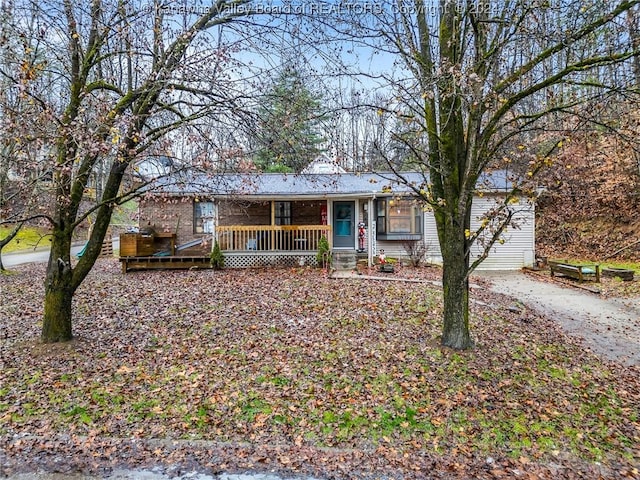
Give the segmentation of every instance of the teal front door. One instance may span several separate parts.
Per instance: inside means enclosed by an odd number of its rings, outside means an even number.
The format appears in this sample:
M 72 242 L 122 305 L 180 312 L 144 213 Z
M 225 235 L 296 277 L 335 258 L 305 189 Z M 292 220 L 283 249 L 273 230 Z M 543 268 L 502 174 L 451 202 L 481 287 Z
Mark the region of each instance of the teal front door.
M 351 201 L 352 202 L 333 202 L 333 248 L 355 248 L 355 202 Z

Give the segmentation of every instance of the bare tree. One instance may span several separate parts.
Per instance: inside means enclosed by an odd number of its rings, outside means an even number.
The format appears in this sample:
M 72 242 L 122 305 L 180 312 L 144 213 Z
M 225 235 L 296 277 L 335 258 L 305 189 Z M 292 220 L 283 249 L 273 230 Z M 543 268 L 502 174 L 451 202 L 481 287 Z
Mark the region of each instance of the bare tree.
M 405 145 L 413 159 L 413 168 L 424 172 L 424 183 L 411 183 L 393 161 L 386 162 L 399 180 L 409 186 L 434 212 L 443 260 L 444 306 L 442 344 L 457 349 L 470 348 L 473 344 L 469 327 L 469 275 L 486 256 L 492 244 L 499 240 L 504 227 L 512 222 L 515 212 L 511 204 L 516 196 L 531 193 L 517 178 L 509 178 L 510 187 L 500 208 L 494 209 L 492 218 L 482 222 L 479 230 L 471 231 L 471 205 L 479 180 L 493 168 L 509 166 L 515 158 L 526 159 L 524 177 L 531 178 L 563 144 L 562 132 L 544 148 L 530 147 L 521 139 L 557 121 L 578 126 L 587 122 L 591 104 L 606 101 L 618 101 L 623 93 L 632 94 L 632 63 L 639 53 L 623 29 L 626 16 L 639 1 L 596 2 L 588 5 L 580 1 L 474 1 L 442 0 L 438 2 L 397 0 L 382 3 L 374 16 L 347 15 L 352 30 L 367 43 L 400 60 L 405 67 L 389 73 L 388 82 L 396 90 L 393 99 L 379 108 L 388 115 L 394 115 L 403 122 L 404 129 L 393 133 L 394 140 Z M 472 244 L 483 237 L 485 254 L 472 261 L 470 255 Z M 604 74 L 606 68 L 616 69 L 615 78 Z M 523 149 L 511 151 L 514 142 Z
M 627 11 L 627 20 L 629 35 L 634 50 L 640 51 L 640 8 L 636 7 Z M 633 60 L 633 70 L 635 81 L 635 86 L 640 89 L 640 55 L 636 55 Z
M 14 239 L 25 224 L 40 219 L 42 212 L 46 207 L 46 196 L 49 174 L 46 167 L 48 151 L 44 141 L 48 132 L 46 122 L 38 109 L 25 93 L 27 89 L 42 92 L 46 89 L 46 74 L 43 59 L 38 49 L 39 39 L 39 30 L 33 19 L 28 19 L 23 28 L 28 33 L 21 37 L 11 36 L 14 7 L 13 2 L 3 2 L 0 8 L 0 70 L 4 75 L 0 76 L 0 117 L 2 121 L 0 132 L 0 226 L 9 226 L 8 233 L 0 238 L 0 270 L 4 270 L 1 255 L 2 249 Z M 31 121 L 24 123 L 24 117 L 30 117 Z
M 38 111 L 31 115 L 24 114 L 21 119 L 24 124 L 34 120 L 36 113 L 52 129 L 47 146 L 52 153 L 51 167 L 54 193 L 53 210 L 46 216 L 52 227 L 52 244 L 45 282 L 45 299 L 42 338 L 46 343 L 72 339 L 72 300 L 74 293 L 91 269 L 97 258 L 115 206 L 126 201 L 133 193 L 122 189 L 129 166 L 144 153 L 164 153 L 171 132 L 185 125 L 194 124 L 206 116 L 229 114 L 234 109 L 234 96 L 240 89 L 232 83 L 239 79 L 227 71 L 232 55 L 214 34 L 248 19 L 251 12 L 249 1 L 218 1 L 195 11 L 155 2 L 143 10 L 137 10 L 139 2 L 93 0 L 89 2 L 58 0 L 43 2 L 15 1 L 10 34 L 18 39 L 31 35 L 25 29 L 32 24 L 38 25 L 39 51 L 48 83 L 48 96 L 26 84 L 21 92 Z M 73 233 L 89 215 L 93 215 L 94 223 L 85 253 L 76 265 L 72 265 L 70 250 Z M 13 70 L 3 68 L 0 74 L 13 85 L 21 85 Z M 95 202 L 86 203 L 86 189 L 97 186 Z M 242 36 L 236 31 L 228 35 L 236 42 Z

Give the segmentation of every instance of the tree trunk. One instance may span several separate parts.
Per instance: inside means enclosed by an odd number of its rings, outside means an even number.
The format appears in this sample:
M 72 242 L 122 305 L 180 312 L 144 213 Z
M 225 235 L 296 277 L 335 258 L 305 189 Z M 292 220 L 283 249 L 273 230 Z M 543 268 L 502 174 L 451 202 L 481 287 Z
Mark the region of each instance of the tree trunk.
M 72 339 L 72 302 L 75 289 L 73 285 L 70 259 L 71 233 L 63 231 L 54 231 L 45 284 L 45 292 L 44 313 L 42 333 L 42 342 L 49 343 L 68 341 Z
M 72 305 L 73 293 L 70 288 L 66 285 L 64 280 L 57 279 L 46 287 L 44 310 L 44 316 L 42 334 L 42 342 L 49 343 L 68 341 L 72 339 Z
M 448 347 L 459 350 L 473 348 L 473 342 L 470 335 L 469 322 L 469 284 L 468 279 L 469 259 L 466 253 L 466 241 L 463 232 L 459 239 L 452 234 L 441 247 L 443 258 L 443 298 L 444 302 L 443 321 L 442 345 Z
M 46 343 L 62 342 L 72 340 L 72 302 L 75 291 L 89 273 L 99 255 L 105 235 L 109 226 L 114 204 L 104 199 L 96 214 L 96 220 L 93 226 L 89 240 L 82 257 L 73 269 L 71 265 L 71 246 L 73 231 L 81 196 L 78 197 L 68 204 L 59 204 L 57 214 L 58 222 L 53 229 L 51 250 L 45 283 L 45 301 L 42 334 L 42 341 Z M 113 164 L 102 195 L 108 199 L 116 198 L 125 171 L 130 161 L 120 161 Z

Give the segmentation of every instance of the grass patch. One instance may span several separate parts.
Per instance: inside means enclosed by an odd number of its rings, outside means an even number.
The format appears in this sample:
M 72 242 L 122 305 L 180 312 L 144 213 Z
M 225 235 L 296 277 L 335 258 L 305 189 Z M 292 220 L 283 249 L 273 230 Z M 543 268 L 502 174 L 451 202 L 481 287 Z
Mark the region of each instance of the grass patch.
M 48 231 L 40 228 L 30 227 L 26 226 L 26 227 L 21 228 L 17 235 L 2 249 L 2 253 L 8 253 L 14 251 L 32 249 L 37 246 L 50 246 L 50 235 Z M 4 238 L 10 234 L 13 228 L 1 226 L 0 229 L 0 239 Z
M 606 267 L 614 268 L 618 268 L 634 270 L 638 274 L 640 274 L 640 262 L 620 261 L 606 261 L 601 264 L 601 268 L 608 268 Z
M 137 225 L 137 221 L 135 218 L 137 214 L 138 208 L 138 200 L 130 200 L 121 205 L 117 205 L 114 209 L 111 220 L 111 224 L 120 226 L 123 225 Z

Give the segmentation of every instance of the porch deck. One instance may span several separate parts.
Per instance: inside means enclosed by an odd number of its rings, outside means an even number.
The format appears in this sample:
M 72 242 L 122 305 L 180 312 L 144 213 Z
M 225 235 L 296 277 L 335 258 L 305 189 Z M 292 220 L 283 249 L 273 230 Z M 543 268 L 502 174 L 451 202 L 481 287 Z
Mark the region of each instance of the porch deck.
M 137 270 L 168 269 L 192 269 L 190 268 L 206 269 L 211 268 L 209 256 L 155 256 L 133 257 L 130 256 L 126 257 L 120 257 L 120 261 L 122 265 L 122 273 L 126 273 L 130 271 Z
M 320 239 L 324 236 L 331 242 L 331 227 L 327 225 L 274 225 L 256 226 L 235 225 L 231 226 L 217 226 L 216 236 L 225 259 L 225 267 L 236 268 L 283 266 L 317 266 L 317 250 Z M 210 257 L 206 255 L 180 255 L 152 256 L 148 254 L 141 256 L 124 256 L 120 258 L 123 273 L 134 270 L 171 269 L 210 268 Z

